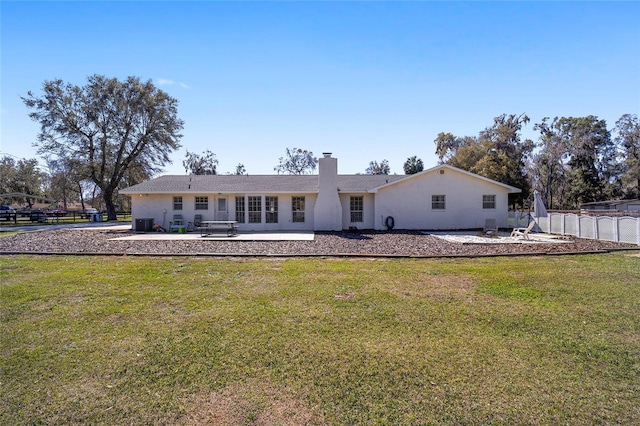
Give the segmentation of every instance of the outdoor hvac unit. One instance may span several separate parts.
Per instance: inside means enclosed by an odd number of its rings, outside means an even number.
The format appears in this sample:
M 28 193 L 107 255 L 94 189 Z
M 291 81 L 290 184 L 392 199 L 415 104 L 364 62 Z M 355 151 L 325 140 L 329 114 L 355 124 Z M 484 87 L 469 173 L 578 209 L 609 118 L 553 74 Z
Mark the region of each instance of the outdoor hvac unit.
M 153 227 L 154 219 L 152 218 L 141 218 L 135 220 L 135 230 L 138 232 L 151 232 L 153 231 Z

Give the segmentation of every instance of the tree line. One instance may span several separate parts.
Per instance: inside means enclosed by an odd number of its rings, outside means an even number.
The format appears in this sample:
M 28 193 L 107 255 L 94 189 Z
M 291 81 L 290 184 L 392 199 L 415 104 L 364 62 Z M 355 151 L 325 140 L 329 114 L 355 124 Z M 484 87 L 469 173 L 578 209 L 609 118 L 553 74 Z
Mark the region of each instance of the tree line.
M 130 76 L 124 81 L 93 74 L 82 87 L 58 80 L 44 81 L 41 96 L 30 92 L 22 100 L 30 111 L 29 116 L 41 126 L 34 144 L 47 163 L 48 172 L 40 171 L 36 159 L 16 161 L 7 156 L 0 158 L 0 193 L 46 194 L 55 200 L 83 199 L 87 193 L 93 198 L 101 197 L 110 220 L 116 218 L 116 209 L 124 203 L 118 195 L 118 190 L 147 180 L 159 173 L 170 160 L 169 155 L 179 148 L 184 123 L 177 115 L 178 101 L 152 84 Z M 640 128 L 637 114 L 625 114 L 609 129 L 605 121 L 595 116 L 545 118 L 532 126 L 538 134 L 537 140 L 523 139 L 520 132 L 531 121 L 526 114 L 504 114 L 494 118 L 493 124 L 473 136 L 458 136 L 445 132 L 438 133 L 434 141 L 438 161 L 523 189 L 512 203 L 521 205 L 534 189 L 540 191 L 549 209 L 574 209 L 586 202 L 623 198 L 640 198 Z M 280 174 L 302 174 L 315 172 L 318 160 L 310 150 L 288 147 L 273 170 Z M 187 174 L 218 174 L 218 161 L 214 153 L 208 150 L 200 154 L 188 151 L 182 163 Z M 386 159 L 380 162 L 371 161 L 364 174 L 391 174 L 391 167 Z M 402 165 L 405 175 L 424 171 L 424 163 L 416 156 L 412 156 Z M 239 162 L 233 175 L 248 174 L 243 164 Z
M 521 200 L 537 189 L 542 196 L 546 206 L 551 209 L 576 209 L 583 203 L 615 199 L 631 199 L 640 198 L 640 128 L 637 114 L 624 114 L 611 129 L 607 127 L 606 121 L 595 116 L 544 118 L 532 127 L 538 134 L 537 141 L 521 138 L 522 127 L 530 122 L 527 114 L 515 115 L 504 114 L 495 118 L 493 125 L 484 129 L 476 136 L 455 136 L 450 133 L 439 133 L 435 139 L 436 151 L 440 161 L 522 189 Z
M 542 196 L 546 206 L 551 209 L 577 209 L 584 203 L 616 199 L 640 199 L 640 127 L 637 114 L 625 114 L 609 129 L 606 121 L 592 115 L 584 117 L 546 117 L 532 127 L 538 134 L 537 140 L 523 139 L 521 135 L 523 127 L 531 122 L 526 114 L 503 114 L 494 118 L 492 125 L 479 132 L 477 136 L 457 136 L 448 132 L 439 132 L 434 141 L 439 163 L 449 165 L 522 189 L 522 194 L 514 194 L 510 201 L 513 206 L 522 206 L 534 190 L 538 190 Z M 415 156 L 406 159 L 403 168 L 406 175 L 423 171 L 422 161 Z M 365 174 L 390 174 L 390 169 L 387 159 L 379 163 L 372 160 Z
M 542 196 L 546 206 L 551 209 L 577 209 L 584 203 L 616 199 L 640 199 L 640 127 L 637 114 L 625 114 L 617 120 L 612 128 L 608 128 L 606 121 L 595 116 L 544 118 L 532 128 L 539 134 L 536 141 L 522 138 L 522 129 L 531 122 L 526 114 L 503 114 L 494 118 L 492 125 L 480 131 L 477 136 L 459 136 L 446 132 L 439 133 L 434 140 L 436 154 L 440 164 L 446 164 L 522 189 L 522 194 L 514 194 L 510 200 L 512 206 L 523 206 L 534 190 L 538 190 Z M 391 174 L 391 168 L 387 159 L 380 161 L 371 161 L 364 174 Z M 424 170 L 424 163 L 416 156 L 411 156 L 405 162 L 402 167 L 405 174 L 419 173 Z

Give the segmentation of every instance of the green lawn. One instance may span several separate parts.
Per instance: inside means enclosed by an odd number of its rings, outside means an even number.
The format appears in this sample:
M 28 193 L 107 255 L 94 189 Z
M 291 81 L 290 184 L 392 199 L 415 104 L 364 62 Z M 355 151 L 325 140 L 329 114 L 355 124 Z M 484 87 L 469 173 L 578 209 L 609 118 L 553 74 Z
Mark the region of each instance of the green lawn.
M 640 259 L 627 252 L 599 255 L 439 260 L 263 259 L 1 256 L 0 261 L 0 390 L 0 424 L 368 424 L 640 424 Z

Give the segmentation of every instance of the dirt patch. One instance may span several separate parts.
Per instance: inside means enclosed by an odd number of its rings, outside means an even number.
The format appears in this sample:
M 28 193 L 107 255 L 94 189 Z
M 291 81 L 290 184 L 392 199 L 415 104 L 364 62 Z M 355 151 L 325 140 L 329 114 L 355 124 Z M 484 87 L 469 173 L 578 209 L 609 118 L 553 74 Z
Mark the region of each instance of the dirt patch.
M 234 384 L 218 392 L 214 392 L 196 397 L 191 406 L 184 423 L 191 425 L 215 425 L 224 426 L 247 425 L 261 425 L 265 426 L 276 425 L 288 426 L 325 424 L 324 418 L 318 408 L 307 406 L 306 402 L 287 389 L 279 388 L 273 384 L 271 380 L 262 380 L 254 379 L 247 382 Z
M 333 297 L 336 299 L 352 299 L 355 297 L 355 293 L 351 292 L 347 292 L 349 293 L 344 293 L 338 294 Z
M 422 279 L 418 282 L 410 283 L 398 283 L 389 289 L 393 293 L 405 297 L 422 297 L 438 299 L 448 299 L 452 298 L 461 299 L 467 299 L 472 291 L 476 287 L 476 283 L 470 279 L 459 276 L 440 275 L 436 275 Z

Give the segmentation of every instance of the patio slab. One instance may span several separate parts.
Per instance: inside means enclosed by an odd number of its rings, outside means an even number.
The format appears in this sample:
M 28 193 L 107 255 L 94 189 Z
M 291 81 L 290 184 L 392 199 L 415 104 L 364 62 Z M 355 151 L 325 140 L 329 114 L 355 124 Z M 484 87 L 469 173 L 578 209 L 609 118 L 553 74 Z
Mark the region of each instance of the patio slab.
M 195 233 L 170 233 L 162 232 L 134 234 L 123 237 L 112 238 L 109 240 L 120 241 L 139 241 L 144 240 L 149 241 L 172 240 L 179 240 L 221 241 L 313 241 L 315 234 L 309 231 L 307 232 L 242 232 L 230 237 L 225 234 L 221 234 L 217 236 L 209 236 L 205 237 L 201 236 L 199 232 Z
M 500 233 L 493 237 L 486 237 L 475 234 L 477 233 L 459 232 L 426 232 L 423 234 L 435 236 L 450 242 L 468 244 L 538 244 L 543 243 L 547 244 L 552 243 L 570 243 L 574 241 L 568 240 L 561 236 L 539 233 L 528 233 L 529 239 L 525 239 L 519 236 L 511 237 L 509 233 Z

